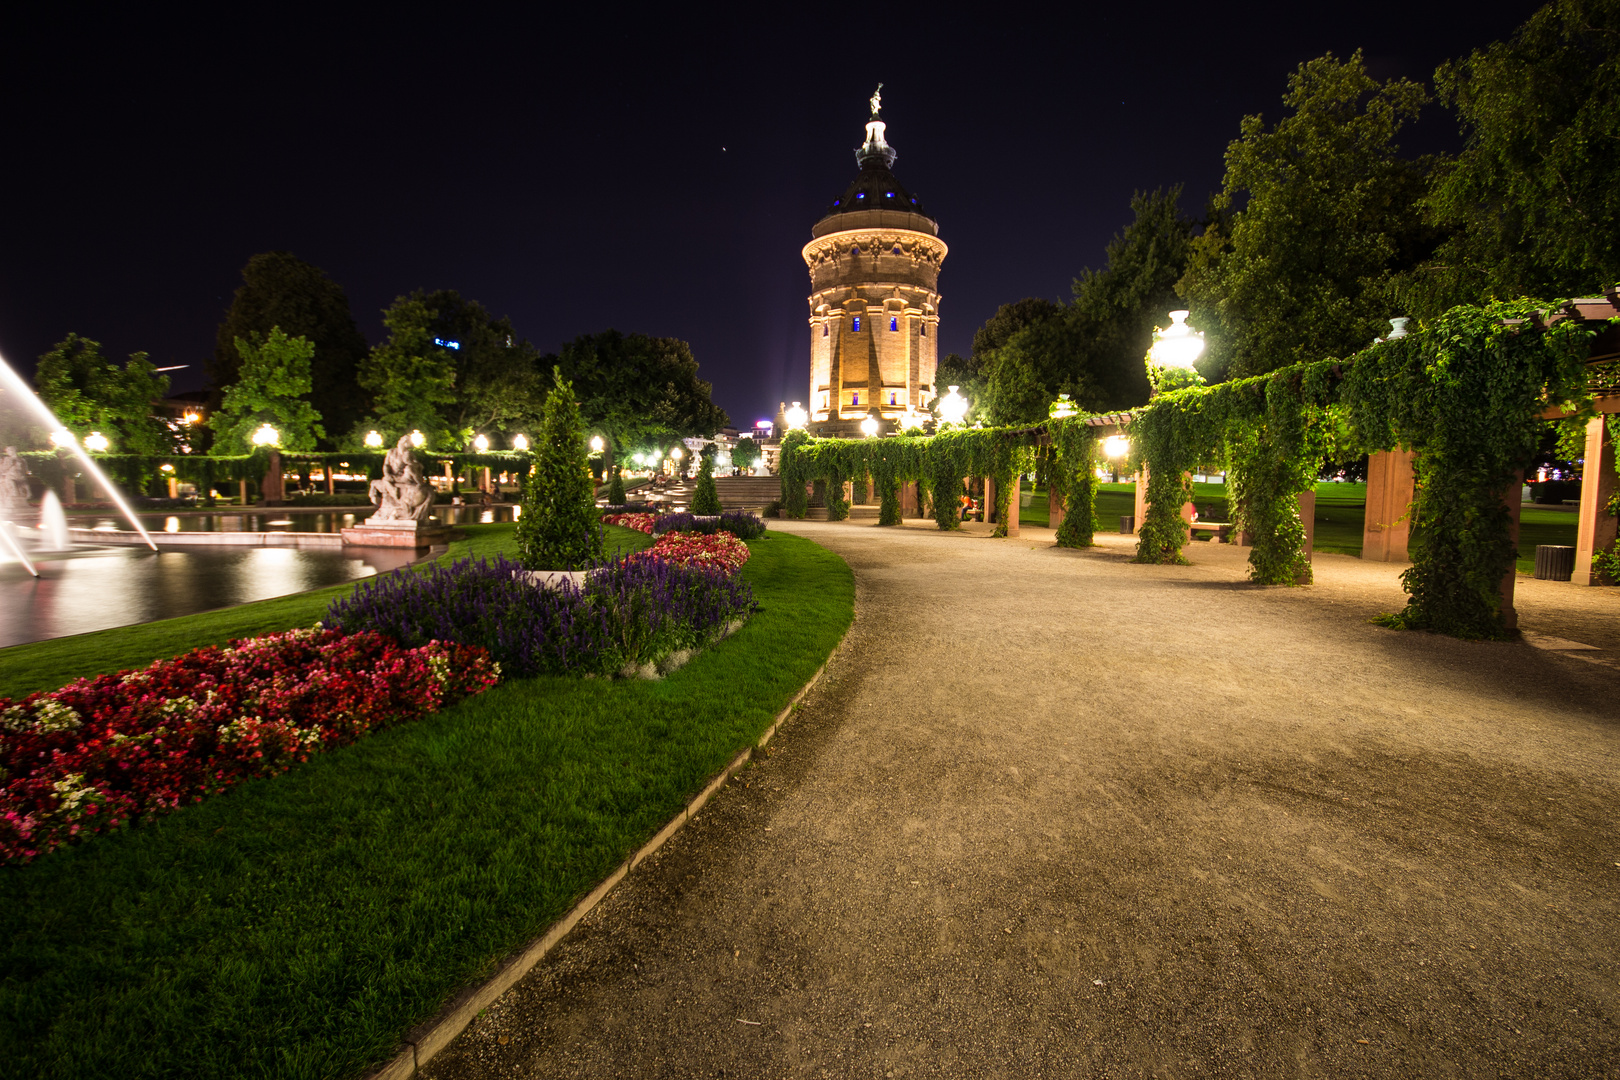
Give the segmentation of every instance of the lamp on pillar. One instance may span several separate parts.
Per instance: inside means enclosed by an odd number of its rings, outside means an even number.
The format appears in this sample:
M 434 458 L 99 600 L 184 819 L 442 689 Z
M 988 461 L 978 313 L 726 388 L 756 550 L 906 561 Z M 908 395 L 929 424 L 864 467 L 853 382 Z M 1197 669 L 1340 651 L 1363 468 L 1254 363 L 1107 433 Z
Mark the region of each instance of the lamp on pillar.
M 1170 311 L 1171 326 L 1167 328 L 1154 330 L 1154 340 L 1148 355 L 1149 380 L 1154 393 L 1202 385 L 1204 380 L 1193 365 L 1205 349 L 1204 334 L 1189 325 L 1186 321 L 1190 313 L 1186 310 Z
M 947 424 L 960 425 L 964 419 L 969 407 L 968 400 L 959 394 L 959 386 L 950 384 L 947 395 L 940 399 L 939 408 L 942 421 Z
M 784 416 L 789 430 L 805 430 L 809 417 L 807 412 L 799 401 L 794 401 Z
M 861 421 L 860 429 L 865 437 L 870 438 L 875 437 L 878 433 L 880 426 L 879 420 L 873 415 L 869 415 Z
M 1049 404 L 1049 418 L 1056 419 L 1064 419 L 1078 415 L 1078 409 L 1068 393 L 1060 393 L 1057 400 Z

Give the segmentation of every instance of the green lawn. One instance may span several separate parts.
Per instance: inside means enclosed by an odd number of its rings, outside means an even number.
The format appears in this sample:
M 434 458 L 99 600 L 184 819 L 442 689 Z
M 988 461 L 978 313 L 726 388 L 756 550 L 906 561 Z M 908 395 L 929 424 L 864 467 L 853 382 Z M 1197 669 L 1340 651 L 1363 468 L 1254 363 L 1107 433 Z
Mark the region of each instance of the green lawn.
M 510 682 L 429 718 L 379 733 L 273 779 L 254 781 L 208 801 L 0 874 L 0 1075 L 20 1077 L 339 1077 L 357 1074 L 392 1054 L 402 1033 L 550 924 L 675 813 L 738 749 L 754 740 L 825 658 L 852 620 L 853 576 L 840 558 L 804 539 L 775 533 L 749 544 L 754 554 L 744 571 L 762 608 L 742 629 L 661 682 L 548 678 Z M 146 627 L 97 635 L 104 649 L 79 655 L 83 675 L 207 639 L 312 622 L 325 600 L 311 596 L 257 604 L 258 624 L 238 608 L 227 631 L 220 613 L 172 621 L 162 633 Z M 469 537 L 471 550 L 499 548 L 503 539 L 493 531 Z
M 1316 485 L 1317 500 L 1314 543 L 1316 551 L 1360 556 L 1364 532 L 1366 484 L 1323 482 Z M 1533 572 L 1536 545 L 1548 544 L 1574 545 L 1578 517 L 1572 512 L 1526 507 L 1522 509 L 1518 569 Z M 1096 515 L 1105 531 L 1116 531 L 1119 517 L 1134 513 L 1134 483 L 1105 484 L 1101 484 L 1096 503 Z M 1194 502 L 1213 511 L 1213 520 L 1227 520 L 1226 487 L 1220 484 L 1194 483 Z M 1049 519 L 1045 491 L 1040 491 L 1030 507 L 1021 511 L 1020 523 L 1045 527 Z
M 343 584 L 206 613 L 15 646 L 0 649 L 0 697 L 19 698 L 35 691 L 53 690 L 77 678 L 143 666 L 156 659 L 173 656 L 204 645 L 223 644 L 232 639 L 311 625 L 322 616 L 334 598 L 347 595 L 355 586 Z M 500 552 L 513 557 L 512 523 L 460 526 L 447 554 L 437 561 L 446 563 L 470 556 L 491 557 Z M 642 549 L 653 541 L 647 534 L 615 526 L 604 526 L 607 550 L 628 553 Z

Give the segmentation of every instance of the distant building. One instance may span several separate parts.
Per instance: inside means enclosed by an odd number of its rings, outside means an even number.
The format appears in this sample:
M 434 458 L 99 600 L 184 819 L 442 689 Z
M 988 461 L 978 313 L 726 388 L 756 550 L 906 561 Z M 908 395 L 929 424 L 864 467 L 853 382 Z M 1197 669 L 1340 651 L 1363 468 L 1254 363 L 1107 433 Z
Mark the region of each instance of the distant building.
M 862 420 L 876 414 L 885 433 L 909 425 L 934 397 L 940 299 L 936 282 L 948 248 L 938 236 L 938 225 L 890 171 L 897 154 L 886 142 L 879 94 L 873 94 L 865 141 L 856 154 L 860 172 L 812 230 L 812 240 L 801 251 L 811 276 L 810 319 L 811 372 L 808 401 L 809 429 L 819 436 L 858 436 Z

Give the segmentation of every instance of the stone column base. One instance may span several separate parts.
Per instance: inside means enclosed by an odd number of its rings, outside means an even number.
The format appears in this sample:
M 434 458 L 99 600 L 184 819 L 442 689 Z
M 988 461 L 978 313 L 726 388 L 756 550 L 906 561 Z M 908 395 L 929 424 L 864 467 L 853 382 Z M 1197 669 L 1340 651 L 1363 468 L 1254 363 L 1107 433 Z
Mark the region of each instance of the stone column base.
M 429 523 L 407 522 L 372 523 L 362 522 L 358 525 L 343 528 L 340 533 L 345 546 L 407 547 L 416 548 L 430 546 L 445 539 L 450 531 L 447 527 Z

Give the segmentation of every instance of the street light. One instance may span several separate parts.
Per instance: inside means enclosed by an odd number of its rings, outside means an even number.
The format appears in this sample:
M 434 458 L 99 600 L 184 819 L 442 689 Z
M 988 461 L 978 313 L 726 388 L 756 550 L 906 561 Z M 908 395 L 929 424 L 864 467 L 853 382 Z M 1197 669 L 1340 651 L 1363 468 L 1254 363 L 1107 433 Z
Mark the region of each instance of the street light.
M 681 446 L 677 446 L 672 448 L 669 455 L 671 459 L 678 462 L 683 458 L 683 452 Z
M 513 437 L 512 441 L 513 449 L 520 452 L 529 450 L 529 442 L 525 435 L 519 433 Z
M 478 434 L 474 440 L 474 447 L 480 454 L 488 451 L 490 444 L 489 439 L 484 434 Z
M 1129 440 L 1124 434 L 1116 434 L 1105 439 L 1103 446 L 1105 456 L 1111 459 L 1117 459 L 1125 457 L 1129 453 L 1130 445 Z
M 369 448 L 380 448 L 383 444 L 383 436 L 378 430 L 369 430 L 364 439 L 364 445 Z
M 279 441 L 279 431 L 266 422 L 260 426 L 252 435 L 252 443 L 256 446 L 275 446 Z M 89 446 L 89 438 L 85 444 Z
M 426 443 L 425 435 L 419 430 L 413 430 L 409 436 L 410 441 L 413 447 L 420 448 Z
M 954 424 L 961 424 L 969 406 L 968 401 L 958 393 L 959 387 L 955 385 L 949 385 L 947 394 L 940 401 L 939 408 L 942 419 L 947 423 Z
M 593 453 L 602 453 L 605 447 L 605 443 L 600 435 L 593 435 L 590 440 L 590 448 Z
M 59 448 L 64 449 L 71 448 L 75 442 L 75 438 L 70 430 L 62 429 L 51 433 L 50 438 L 53 445 Z
M 879 421 L 873 416 L 869 415 L 861 421 L 860 429 L 865 437 L 870 438 L 875 436 L 879 429 Z
M 97 453 L 102 453 L 108 450 L 110 443 L 106 437 L 97 431 L 92 431 L 84 440 L 84 445 L 87 450 Z
M 1049 406 L 1049 417 L 1055 419 L 1063 419 L 1077 415 L 1078 410 L 1069 393 L 1060 393 L 1058 399 Z
M 808 414 L 799 401 L 795 401 L 785 414 L 785 420 L 789 430 L 801 430 L 805 428 L 808 421 Z
M 1189 313 L 1186 309 L 1169 312 L 1173 324 L 1168 328 L 1154 331 L 1154 342 L 1148 355 L 1154 363 L 1164 367 L 1191 369 L 1205 347 L 1204 334 L 1186 324 Z

